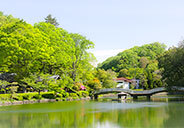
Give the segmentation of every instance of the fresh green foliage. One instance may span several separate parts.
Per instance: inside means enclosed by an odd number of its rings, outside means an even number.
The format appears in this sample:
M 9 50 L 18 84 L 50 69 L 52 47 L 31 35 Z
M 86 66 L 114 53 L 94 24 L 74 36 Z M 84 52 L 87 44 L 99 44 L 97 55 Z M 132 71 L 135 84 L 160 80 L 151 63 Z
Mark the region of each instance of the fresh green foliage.
M 98 90 L 102 88 L 102 86 L 100 80 L 97 78 L 92 79 L 94 80 L 89 80 L 87 83 L 88 86 L 93 90 Z
M 184 42 L 182 41 L 180 45 L 177 47 L 173 47 L 171 48 L 162 55 L 160 56 L 158 60 L 159 62 L 159 67 L 164 69 L 163 70 L 162 75 L 163 75 L 163 79 L 167 84 L 168 87 L 177 86 L 179 86 L 184 87 L 184 62 Z
M 83 76 L 82 72 L 85 72 L 85 74 L 90 74 L 90 68 L 92 68 L 90 62 L 93 61 L 94 57 L 92 54 L 87 52 L 87 50 L 92 49 L 90 48 L 94 48 L 94 43 L 86 39 L 86 37 L 84 37 L 78 34 L 71 34 L 71 36 L 74 42 L 75 47 L 74 48 L 74 52 L 72 56 L 72 61 L 73 59 L 72 66 L 72 71 L 71 76 L 74 82 L 79 82 L 81 78 L 82 79 L 85 80 Z
M 39 96 L 39 94 L 34 92 L 32 93 L 15 93 L 14 95 L 10 94 L 0 94 L 0 102 L 3 101 L 9 101 L 16 100 L 14 101 L 18 100 L 16 101 L 29 100 L 45 99 L 57 99 L 55 98 L 62 100 L 66 100 L 63 98 L 78 99 L 82 97 L 86 97 L 90 95 L 89 94 L 87 91 L 80 91 L 77 93 L 70 93 L 64 92 L 55 94 L 54 90 L 53 92 L 41 92 Z
M 80 96 L 78 97 L 85 97 L 89 96 L 89 95 L 88 91 L 79 91 L 76 93 Z
M 28 87 L 32 87 L 36 91 L 40 92 L 45 90 L 52 91 L 56 93 L 61 93 L 62 90 L 66 88 L 69 90 L 78 82 L 83 83 L 91 79 L 93 79 L 94 75 L 93 67 L 90 63 L 95 60 L 93 55 L 87 51 L 94 47 L 94 43 L 90 41 L 80 34 L 68 33 L 65 29 L 59 28 L 56 19 L 49 15 L 45 18 L 46 22 L 35 23 L 34 26 L 23 21 L 15 18 L 11 16 L 7 16 L 0 12 L 0 72 L 7 73 L 16 73 L 16 79 L 17 83 L 26 89 Z M 49 77 L 56 74 L 60 76 L 61 80 L 53 80 L 49 79 Z M 42 81 L 37 80 L 42 78 Z M 4 84 L 1 85 L 4 86 Z
M 129 71 L 126 69 L 121 69 L 119 72 L 119 77 L 125 77 L 129 76 Z
M 35 91 L 40 93 L 34 96 L 25 96 L 21 99 L 27 97 L 27 99 L 34 97 L 38 99 L 43 98 L 40 92 L 45 91 L 54 92 L 54 97 L 60 94 L 59 98 L 63 97 L 67 98 L 71 96 L 76 97 L 76 96 L 88 95 L 84 93 L 76 93 L 80 91 L 80 85 L 86 86 L 86 90 L 90 92 L 102 88 L 111 88 L 116 86 L 116 82 L 113 81 L 119 74 L 119 77 L 137 78 L 141 80 L 142 87 L 147 88 L 154 88 L 162 85 L 160 71 L 158 68 L 158 62 L 156 59 L 158 55 L 164 52 L 165 48 L 164 44 L 157 43 L 148 44 L 137 48 L 137 46 L 119 53 L 117 56 L 109 58 L 101 64 L 100 64 L 96 70 L 92 65 L 95 60 L 94 55 L 88 51 L 94 47 L 94 43 L 82 35 L 75 33 L 69 33 L 62 28 L 59 28 L 56 19 L 49 15 L 45 18 L 45 22 L 35 23 L 34 26 L 25 22 L 25 21 L 12 17 L 11 15 L 7 16 L 0 12 L 0 72 L 5 73 L 16 73 L 16 80 L 18 87 L 22 87 L 25 92 L 29 87 L 30 91 Z M 7 83 L 4 81 L 0 81 L 1 92 L 9 91 L 15 93 L 16 91 L 13 86 L 6 89 Z M 50 77 L 54 75 L 59 75 L 61 79 L 57 80 Z
M 20 20 L 17 18 L 15 18 L 11 15 L 4 15 L 3 12 L 0 11 L 0 25 L 1 27 L 4 23 L 5 24 L 12 22 L 16 22 Z
M 0 80 L 0 92 L 6 93 L 6 86 L 9 85 L 10 85 L 10 83 L 4 80 Z
M 37 74 L 32 74 L 28 77 L 23 78 L 23 81 L 28 85 L 32 87 L 33 87 L 34 90 L 39 92 L 39 95 L 41 91 L 48 89 L 49 85 L 48 84 L 48 74 L 43 74 L 35 75 Z
M 140 79 L 140 83 L 141 87 L 145 89 L 149 89 L 157 87 L 164 85 L 163 84 L 161 80 L 161 72 L 159 68 L 158 67 L 158 61 L 156 60 L 158 56 L 164 52 L 166 47 L 164 44 L 161 44 L 157 42 L 156 43 L 148 44 L 144 45 L 140 47 L 136 46 L 130 49 L 124 51 L 118 54 L 117 56 L 108 58 L 108 59 L 101 64 L 97 67 L 106 70 L 111 69 L 118 73 L 119 74 L 118 77 L 125 77 L 130 79 L 137 78 L 135 79 Z
M 132 48 L 119 53 L 117 56 L 108 58 L 107 60 L 100 64 L 99 64 L 98 68 L 101 68 L 106 70 L 111 69 L 117 72 L 118 72 L 122 69 L 137 68 L 145 68 L 145 67 L 149 61 L 150 60 L 154 60 L 156 59 L 158 55 L 162 54 L 165 50 L 166 46 L 157 42 L 154 43 L 150 44 L 147 44 L 140 47 L 136 46 Z
M 117 84 L 113 79 L 117 78 L 116 77 L 116 73 L 111 70 L 108 70 L 106 71 L 102 69 L 98 69 L 96 75 L 96 76 L 100 81 L 102 85 L 102 88 L 112 88 L 116 86 Z
M 12 72 L 17 74 L 17 78 L 18 80 L 23 78 L 24 77 L 28 77 L 31 73 L 38 72 L 40 68 L 44 62 L 46 63 L 51 59 L 50 54 L 52 50 L 48 45 L 48 38 L 41 32 L 37 29 L 36 29 L 32 26 L 22 21 L 18 21 L 20 22 L 15 22 L 6 24 L 1 26 L 0 29 L 0 35 L 1 33 L 0 42 L 0 53 L 1 57 L 0 62 L 2 66 L 2 72 Z
M 46 46 L 47 45 L 49 49 L 48 54 L 49 60 L 43 61 L 42 60 L 42 64 L 40 68 L 42 73 L 56 74 L 60 75 L 64 73 L 69 73 L 72 65 L 72 57 L 71 57 L 73 54 L 75 49 L 74 48 L 74 44 L 73 40 L 68 32 L 63 29 L 59 28 L 57 28 L 54 26 L 53 25 L 42 22 L 41 23 L 35 24 L 34 27 L 39 29 L 39 30 L 43 32 L 44 35 L 48 38 L 47 42 Z

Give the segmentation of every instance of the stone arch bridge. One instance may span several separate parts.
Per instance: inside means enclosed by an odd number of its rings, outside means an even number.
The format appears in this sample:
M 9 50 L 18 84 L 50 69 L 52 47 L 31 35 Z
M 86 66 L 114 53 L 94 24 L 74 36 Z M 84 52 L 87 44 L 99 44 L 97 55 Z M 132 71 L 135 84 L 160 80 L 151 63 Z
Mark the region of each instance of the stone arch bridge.
M 128 89 L 118 88 L 114 88 L 102 89 L 94 92 L 94 97 L 92 98 L 97 99 L 98 97 L 98 95 L 112 93 L 116 92 L 119 93 L 118 96 L 118 98 L 121 98 L 121 96 L 126 96 L 128 94 L 134 98 L 132 99 L 137 99 L 139 95 L 140 96 L 147 96 L 148 99 L 150 99 L 150 97 L 154 94 L 162 92 L 168 92 L 166 88 L 164 87 L 158 87 L 160 88 L 155 88 L 150 90 L 138 91 L 136 91 Z

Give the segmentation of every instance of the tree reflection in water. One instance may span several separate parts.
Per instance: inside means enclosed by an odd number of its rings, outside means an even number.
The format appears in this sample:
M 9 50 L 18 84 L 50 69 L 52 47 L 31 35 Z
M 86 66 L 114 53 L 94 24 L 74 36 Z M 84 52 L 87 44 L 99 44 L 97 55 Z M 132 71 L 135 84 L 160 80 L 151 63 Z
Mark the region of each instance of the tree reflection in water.
M 184 103 L 170 103 L 162 105 L 156 105 L 160 103 L 151 103 L 147 102 L 143 103 L 128 103 L 106 102 L 93 102 L 79 101 L 77 102 L 62 102 L 54 103 L 38 104 L 22 105 L 16 106 L 0 107 L 0 127 L 5 128 L 13 127 L 14 128 L 30 127 L 39 128 L 52 128 L 50 127 L 57 128 L 61 127 L 68 128 L 77 127 L 84 128 L 90 128 L 103 127 L 107 128 L 116 127 L 155 127 L 159 128 L 166 127 L 178 127 L 183 126 L 184 122 L 182 119 L 184 119 Z M 128 107 L 132 105 L 136 107 Z M 129 106 L 126 108 L 123 106 Z

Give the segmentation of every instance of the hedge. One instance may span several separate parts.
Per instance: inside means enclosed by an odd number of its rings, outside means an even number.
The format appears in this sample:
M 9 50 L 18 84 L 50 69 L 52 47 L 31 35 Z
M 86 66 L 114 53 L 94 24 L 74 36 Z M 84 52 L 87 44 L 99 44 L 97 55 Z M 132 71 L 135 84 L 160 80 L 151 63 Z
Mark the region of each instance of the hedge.
M 86 91 L 80 91 L 76 93 L 61 92 L 63 93 L 47 92 L 41 92 L 40 95 L 36 92 L 30 93 L 23 93 L 7 94 L 0 94 L 0 101 L 10 101 L 14 100 L 19 101 L 27 100 L 42 99 L 55 99 L 59 100 L 60 99 L 64 99 L 69 98 L 78 99 L 82 97 L 86 97 L 90 94 Z

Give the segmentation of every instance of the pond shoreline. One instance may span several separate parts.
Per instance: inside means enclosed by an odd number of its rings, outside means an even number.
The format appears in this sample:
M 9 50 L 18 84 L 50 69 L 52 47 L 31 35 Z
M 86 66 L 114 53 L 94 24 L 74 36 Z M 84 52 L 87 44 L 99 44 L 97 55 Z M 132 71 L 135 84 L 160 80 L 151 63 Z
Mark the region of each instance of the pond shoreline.
M 42 103 L 54 102 L 65 101 L 72 101 L 85 100 L 89 100 L 92 98 L 88 97 L 84 97 L 79 99 L 67 98 L 64 100 L 60 99 L 62 100 L 50 99 L 46 99 L 34 100 L 30 100 L 16 101 L 0 101 L 0 106 L 5 106 L 20 105 L 27 104 Z
M 39 99 L 35 100 L 37 99 L 31 100 L 15 101 L 0 101 L 0 108 L 1 106 L 5 106 L 20 105 L 27 104 L 42 103 L 54 102 L 65 101 L 72 101 L 87 100 L 91 100 L 91 97 L 87 96 L 89 97 L 76 98 L 78 99 L 74 98 L 70 97 L 71 98 L 61 99 Z M 173 96 L 173 94 L 169 94 L 165 92 L 161 92 L 163 93 L 160 93 L 153 95 L 153 99 L 154 98 L 158 96 Z M 106 94 L 104 95 L 100 98 L 105 98 L 113 96 L 116 96 L 116 94 Z M 131 97 L 130 99 L 132 99 Z

